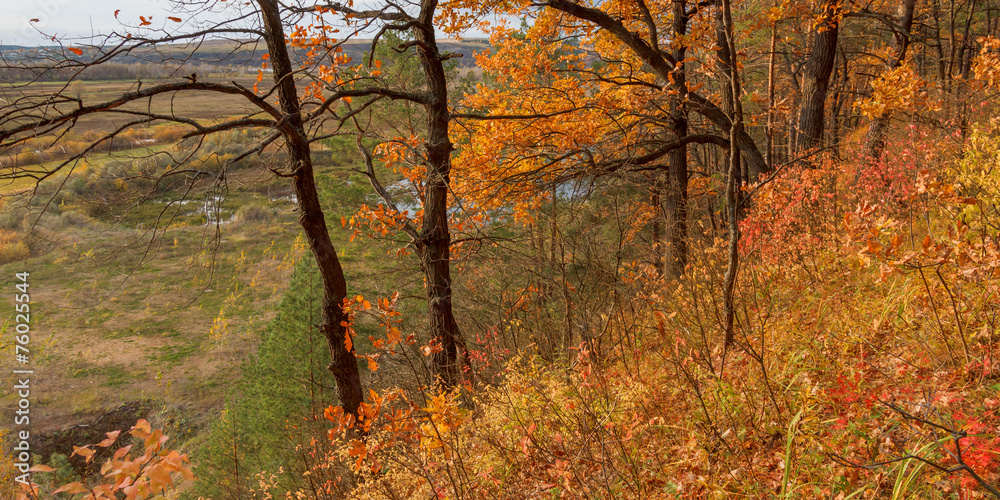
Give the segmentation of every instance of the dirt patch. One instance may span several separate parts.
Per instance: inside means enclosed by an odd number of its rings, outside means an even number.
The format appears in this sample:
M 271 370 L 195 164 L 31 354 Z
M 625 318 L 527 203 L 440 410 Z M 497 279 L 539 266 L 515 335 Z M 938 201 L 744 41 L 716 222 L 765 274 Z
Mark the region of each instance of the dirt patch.
M 120 431 L 124 434 L 129 431 L 139 418 L 149 418 L 153 411 L 153 403 L 148 400 L 127 402 L 113 409 L 108 409 L 97 412 L 77 424 L 71 425 L 60 430 L 41 433 L 34 438 L 33 446 L 37 463 L 47 462 L 54 453 L 64 454 L 68 457 L 72 454 L 74 445 L 95 444 L 105 439 L 108 432 Z M 79 473 L 85 470 L 86 464 L 82 457 L 71 457 L 69 461 Z M 101 458 L 95 455 L 95 460 Z

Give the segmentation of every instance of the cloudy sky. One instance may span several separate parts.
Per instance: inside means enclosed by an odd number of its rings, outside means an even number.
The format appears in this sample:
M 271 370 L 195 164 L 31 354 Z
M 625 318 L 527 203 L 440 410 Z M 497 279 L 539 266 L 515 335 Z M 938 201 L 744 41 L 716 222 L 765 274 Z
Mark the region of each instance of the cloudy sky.
M 200 12 L 197 16 L 177 11 L 177 2 L 169 0 L 0 0 L 0 45 L 25 45 L 30 46 L 52 44 L 51 36 L 55 35 L 66 42 L 72 42 L 71 38 L 85 37 L 115 30 L 121 32 L 128 31 L 122 24 L 139 25 L 139 16 L 152 17 L 152 28 L 184 29 L 189 28 L 188 21 L 193 17 L 203 21 L 215 21 L 233 17 L 234 8 L 238 8 L 241 2 L 221 0 L 208 0 L 216 10 L 225 10 L 225 14 Z M 167 20 L 167 16 L 179 17 L 186 21 L 180 25 Z M 480 31 L 471 31 L 464 36 L 471 37 L 485 36 Z M 197 0 L 179 0 L 203 6 L 204 2 Z M 120 11 L 117 20 L 115 16 L 116 9 Z
M 168 3 L 155 0 L 0 0 L 0 40 L 1 44 L 28 45 L 35 45 L 51 43 L 50 39 L 39 34 L 38 30 L 50 35 L 74 37 L 86 36 L 121 28 L 115 17 L 115 10 L 122 9 L 118 16 L 123 20 L 137 20 L 140 15 L 147 16 L 154 15 L 154 21 L 164 19 L 167 14 L 163 8 Z

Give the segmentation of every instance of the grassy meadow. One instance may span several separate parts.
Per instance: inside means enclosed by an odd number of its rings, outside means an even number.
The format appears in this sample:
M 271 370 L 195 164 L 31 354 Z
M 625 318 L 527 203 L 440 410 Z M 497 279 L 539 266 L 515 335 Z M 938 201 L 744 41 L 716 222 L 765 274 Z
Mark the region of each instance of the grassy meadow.
M 121 425 L 129 426 L 141 416 L 173 430 L 174 444 L 188 450 L 199 446 L 227 402 L 233 404 L 242 396 L 234 389 L 246 366 L 252 366 L 267 326 L 275 319 L 297 262 L 312 260 L 301 237 L 290 183 L 271 174 L 264 162 L 244 162 L 228 173 L 225 190 L 208 182 L 150 187 L 145 181 L 149 174 L 168 167 L 181 146 L 177 126 L 162 125 L 145 130 L 144 138 L 62 165 L 72 152 L 50 149 L 42 162 L 29 165 L 27 156 L 1 159 L 17 166 L 44 171 L 63 169 L 39 185 L 23 177 L 0 186 L 3 197 L 0 221 L 0 274 L 29 273 L 31 305 L 32 425 L 39 460 L 61 466 L 75 445 Z M 366 200 L 365 180 L 351 172 L 355 149 L 334 141 L 316 148 L 330 221 L 335 221 Z M 356 293 L 388 294 L 385 276 L 400 272 L 396 260 L 380 263 L 388 247 L 352 237 L 353 231 L 332 222 L 331 231 Z M 182 95 L 149 103 L 160 112 L 175 111 L 210 123 L 240 111 L 229 99 Z M 211 170 L 249 140 L 245 133 L 233 133 L 208 145 L 198 164 Z M 109 98 L 134 86 L 134 82 L 77 82 L 71 85 L 90 99 Z M 82 142 L 117 124 L 105 119 L 84 121 L 72 131 Z M 14 344 L 0 343 L 4 383 L 12 383 Z M 13 327 L 14 302 L 0 303 L 6 338 Z M 40 96 L 66 86 L 59 83 L 37 83 L 29 89 Z M 13 392 L 0 394 L 0 408 L 13 412 L 18 402 Z M 325 344 L 316 338 L 314 360 L 325 368 Z M 298 287 L 303 295 L 315 290 L 316 281 Z M 306 308 L 284 314 L 309 314 Z

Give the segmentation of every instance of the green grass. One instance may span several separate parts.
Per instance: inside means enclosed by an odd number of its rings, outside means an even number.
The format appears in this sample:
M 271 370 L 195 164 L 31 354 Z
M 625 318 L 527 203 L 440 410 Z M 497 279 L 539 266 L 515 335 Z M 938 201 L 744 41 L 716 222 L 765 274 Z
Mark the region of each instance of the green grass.
M 57 427 L 144 394 L 155 396 L 165 406 L 192 404 L 201 412 L 222 404 L 221 393 L 193 387 L 194 393 L 187 393 L 189 376 L 182 372 L 187 369 L 205 370 L 206 376 L 218 378 L 215 383 L 227 386 L 239 376 L 239 371 L 213 363 L 216 357 L 242 359 L 253 345 L 234 341 L 221 350 L 208 340 L 213 321 L 228 296 L 229 289 L 237 285 L 246 293 L 232 310 L 230 333 L 235 338 L 253 338 L 247 318 L 252 314 L 268 319 L 272 304 L 278 300 L 287 280 L 277 266 L 299 230 L 286 202 L 283 213 L 266 225 L 227 224 L 222 229 L 222 242 L 203 253 L 213 234 L 206 226 L 173 227 L 158 242 L 136 239 L 141 233 L 134 228 L 94 219 L 67 228 L 56 214 L 43 215 L 37 226 L 47 240 L 33 243 L 36 255 L 28 260 L 0 266 L 0 273 L 31 272 L 32 352 L 37 370 L 46 374 L 46 390 L 38 395 L 49 400 L 44 413 L 31 420 L 38 432 Z M 234 207 L 259 198 L 255 193 L 233 193 L 230 202 Z M 10 317 L 14 310 L 11 301 L 0 301 L 0 318 Z M 70 364 L 78 357 L 89 361 L 84 367 Z M 11 404 L 7 393 L 0 395 L 0 405 Z M 81 381 L 89 388 L 86 394 L 78 392 Z M 8 369 L 10 355 L 0 363 Z M 162 381 L 155 378 L 157 371 L 163 374 Z M 243 265 L 235 268 L 242 253 Z M 69 372 L 59 366 L 74 366 Z M 252 278 L 259 284 L 249 288 Z M 162 390 L 169 382 L 171 390 Z
M 191 342 L 186 344 L 165 346 L 156 354 L 149 357 L 150 361 L 157 361 L 169 365 L 176 365 L 182 363 L 190 357 L 198 354 L 202 347 L 199 343 Z
M 134 374 L 125 367 L 120 365 L 102 365 L 100 366 L 92 366 L 75 370 L 71 372 L 70 376 L 74 378 L 83 379 L 95 377 L 95 378 L 103 380 L 102 385 L 109 387 L 117 387 L 127 384 Z

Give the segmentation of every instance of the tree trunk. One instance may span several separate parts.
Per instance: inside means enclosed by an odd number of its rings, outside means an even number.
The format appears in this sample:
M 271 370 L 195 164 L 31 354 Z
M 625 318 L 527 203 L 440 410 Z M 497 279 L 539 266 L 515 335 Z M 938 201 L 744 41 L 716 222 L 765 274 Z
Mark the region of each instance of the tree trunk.
M 688 229 L 688 162 L 687 157 L 688 149 L 687 145 L 671 150 L 668 156 L 669 177 L 667 202 L 668 228 L 671 247 L 670 258 L 670 273 L 674 276 L 682 276 L 688 261 L 688 249 L 687 245 Z M 672 96 L 669 107 L 671 128 L 676 137 L 679 141 L 688 135 L 688 123 L 687 110 L 684 103 L 685 91 Z M 686 0 L 673 0 L 673 31 L 674 39 L 682 39 L 686 32 L 687 27 Z M 679 65 L 677 70 L 672 73 L 676 88 L 686 89 L 686 73 L 683 65 Z M 686 48 L 682 43 L 673 42 L 672 58 L 677 62 L 685 59 Z
M 345 277 L 335 249 L 331 241 L 317 192 L 308 138 L 304 130 L 293 73 L 276 0 L 257 0 L 263 16 L 265 34 L 281 109 L 284 115 L 281 128 L 288 150 L 292 175 L 299 208 L 299 222 L 304 231 L 320 271 L 323 289 L 320 329 L 327 339 L 332 360 L 328 367 L 336 379 L 338 397 L 345 413 L 356 414 L 363 400 L 362 390 L 356 357 L 352 348 L 348 350 L 345 343 L 347 332 L 343 323 L 346 319 L 342 306 L 347 294 Z
M 775 81 L 775 54 L 777 34 L 777 21 L 772 22 L 769 48 L 768 69 L 768 105 L 766 129 L 767 140 L 766 153 L 765 159 L 769 170 L 774 170 L 774 137 Z
M 740 154 L 734 140 L 730 142 L 730 163 L 727 176 L 726 193 L 728 231 L 729 235 L 727 267 L 724 277 L 724 347 L 727 348 L 735 342 L 735 288 L 739 267 L 739 255 L 738 248 L 740 236 L 738 217 L 739 192 L 738 175 L 740 171 Z M 721 0 L 723 32 L 725 44 L 731 57 L 729 67 L 729 82 L 731 101 L 731 121 L 730 138 L 736 137 L 743 127 L 743 111 L 739 98 L 741 91 L 738 71 L 738 67 L 735 63 L 735 36 L 729 0 Z
M 902 31 L 894 33 L 893 55 L 888 59 L 886 66 L 886 72 L 899 67 L 905 59 L 909 44 L 916 0 L 902 0 L 897 15 L 897 21 Z M 887 111 L 872 120 L 866 135 L 865 151 L 868 161 L 873 162 L 878 161 L 884 149 L 887 130 L 892 114 Z
M 742 109 L 740 96 L 733 92 L 741 92 L 741 86 L 739 80 L 734 87 L 731 81 L 732 77 L 739 78 L 739 69 L 733 66 L 735 46 L 734 34 L 727 30 L 732 30 L 731 17 L 727 22 L 726 13 L 727 5 L 720 0 L 716 12 L 716 42 L 720 49 L 716 52 L 719 62 L 719 76 L 725 83 L 721 89 L 723 100 L 722 107 L 730 118 L 740 121 L 739 127 L 730 126 L 729 137 L 737 137 L 744 132 Z M 734 151 L 730 146 L 728 153 L 722 157 L 722 171 L 727 177 L 727 182 L 732 181 L 735 187 L 733 205 L 736 209 L 737 218 L 742 220 L 744 213 L 742 209 L 743 193 L 740 189 L 743 183 L 751 179 L 751 175 L 743 161 L 739 150 Z M 731 171 L 731 166 L 736 169 Z
M 956 92 L 956 101 L 958 105 L 960 138 L 961 137 L 963 144 L 967 136 L 969 120 L 969 113 L 970 105 L 968 101 L 965 97 L 968 87 L 968 76 L 971 69 L 971 61 L 974 53 L 972 45 L 970 42 L 970 33 L 972 21 L 975 14 L 976 0 L 970 0 L 969 5 L 969 9 L 965 23 L 958 57 L 959 71 L 959 82 Z
M 436 42 L 433 21 L 437 0 L 424 0 L 414 30 L 417 49 L 427 82 L 430 98 L 425 107 L 427 122 L 425 200 L 423 222 L 419 238 L 416 244 L 427 285 L 430 335 L 441 343 L 441 350 L 434 354 L 433 360 L 435 376 L 444 387 L 453 387 L 459 381 L 458 349 L 461 342 L 459 329 L 453 313 L 450 267 L 450 240 L 447 199 L 450 183 L 451 153 L 454 149 L 449 137 L 449 119 L 446 75 Z
M 802 152 L 819 145 L 822 139 L 825 116 L 825 106 L 831 74 L 834 66 L 839 27 L 838 0 L 824 0 L 822 6 L 823 12 L 815 32 L 812 51 L 804 69 L 803 82 L 803 92 L 799 115 L 796 151 Z

